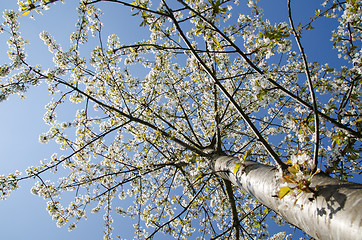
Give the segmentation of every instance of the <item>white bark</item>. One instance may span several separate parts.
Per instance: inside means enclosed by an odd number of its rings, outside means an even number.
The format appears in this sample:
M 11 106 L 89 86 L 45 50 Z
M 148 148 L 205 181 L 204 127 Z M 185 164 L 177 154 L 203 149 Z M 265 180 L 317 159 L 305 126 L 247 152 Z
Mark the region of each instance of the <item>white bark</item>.
M 311 236 L 317 239 L 346 239 L 350 240 L 357 239 L 362 239 L 362 185 L 353 183 L 336 180 L 322 173 L 316 175 L 312 178 L 311 187 L 318 186 L 316 196 L 304 193 L 300 194 L 296 203 L 296 198 L 288 195 L 281 199 L 278 198 L 281 181 L 279 171 L 274 167 L 250 161 L 245 161 L 245 168 L 241 167 L 234 175 L 235 165 L 240 163 L 239 158 L 224 156 L 216 156 L 213 160 L 213 166 L 215 171 L 222 177 L 230 181 L 235 185 L 240 187 L 264 205 L 270 208 L 283 217 L 287 222 L 296 226 L 304 231 Z

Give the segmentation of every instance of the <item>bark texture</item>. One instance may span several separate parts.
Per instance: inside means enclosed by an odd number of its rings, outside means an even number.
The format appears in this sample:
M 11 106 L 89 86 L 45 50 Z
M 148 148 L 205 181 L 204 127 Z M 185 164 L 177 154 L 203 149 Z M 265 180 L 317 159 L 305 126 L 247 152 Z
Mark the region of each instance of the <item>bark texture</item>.
M 246 161 L 239 169 L 234 167 L 241 162 L 238 158 L 218 155 L 213 157 L 212 164 L 215 171 L 223 178 L 228 180 L 245 191 L 250 194 L 264 205 L 270 208 L 280 215 L 289 223 L 301 229 L 311 236 L 317 239 L 362 239 L 362 185 L 354 183 L 336 180 L 322 173 L 317 174 L 312 178 L 311 187 L 318 186 L 316 194 L 306 193 L 299 194 L 297 203 L 295 197 L 288 195 L 281 199 L 277 198 L 281 183 L 279 171 L 274 167 L 250 161 Z

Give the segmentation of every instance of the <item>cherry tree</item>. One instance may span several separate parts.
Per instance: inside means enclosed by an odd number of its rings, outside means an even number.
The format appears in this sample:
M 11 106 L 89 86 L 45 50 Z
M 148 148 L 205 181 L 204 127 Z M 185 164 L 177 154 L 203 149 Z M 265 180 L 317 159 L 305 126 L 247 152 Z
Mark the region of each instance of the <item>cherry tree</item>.
M 162 233 L 178 239 L 196 238 L 205 239 L 264 239 L 269 237 L 266 219 L 270 215 L 279 223 L 288 222 L 317 239 L 357 239 L 361 231 L 362 207 L 362 189 L 360 184 L 348 182 L 351 177 L 361 173 L 361 141 L 362 136 L 361 97 L 361 2 L 354 0 L 326 0 L 306 24 L 294 21 L 292 0 L 286 1 L 288 21 L 273 23 L 267 19 L 257 1 L 185 0 L 152 2 L 148 0 L 123 1 L 119 0 L 80 0 L 77 11 L 79 16 L 74 33 L 70 35 L 71 45 L 65 50 L 48 32 L 41 32 L 40 37 L 53 55 L 53 67 L 29 64 L 25 46 L 28 40 L 20 34 L 19 18 L 26 18 L 33 14 L 44 14 L 57 0 L 19 0 L 19 11 L 5 11 L 0 31 L 9 36 L 8 47 L 9 62 L 0 66 L 0 100 L 4 101 L 13 93 L 25 98 L 27 89 L 46 83 L 53 100 L 47 105 L 44 120 L 50 130 L 40 135 L 39 141 L 43 143 L 54 141 L 59 144 L 62 154 L 54 153 L 50 160 L 29 168 L 22 174 L 18 172 L 0 177 L 1 199 L 5 199 L 26 179 L 37 180 L 31 192 L 47 200 L 47 210 L 59 227 L 67 225 L 70 231 L 90 213 L 103 212 L 105 223 L 105 239 L 111 239 L 114 213 L 134 218 L 135 239 L 150 239 Z M 331 34 L 335 54 L 341 58 L 337 67 L 322 63 L 308 61 L 302 36 L 325 18 L 331 18 L 340 25 Z M 110 6 L 128 8 L 143 29 L 149 29 L 149 38 L 136 40 L 133 44 L 123 44 L 115 33 L 107 36 L 103 32 L 102 7 Z M 62 105 L 78 109 L 74 118 L 60 121 Z M 125 210 L 115 204 L 117 198 L 121 200 L 128 198 L 134 202 Z M 73 194 L 73 201 L 67 206 L 59 198 L 69 192 Z M 281 231 L 272 239 L 282 239 L 285 234 Z M 54 178 L 47 179 L 48 173 L 54 174 Z

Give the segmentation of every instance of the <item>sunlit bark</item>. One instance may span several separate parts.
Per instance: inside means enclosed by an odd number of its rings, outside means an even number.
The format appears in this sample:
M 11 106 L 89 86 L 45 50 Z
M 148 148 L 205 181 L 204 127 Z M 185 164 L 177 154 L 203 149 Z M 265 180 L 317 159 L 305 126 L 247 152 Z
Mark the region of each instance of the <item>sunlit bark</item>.
M 316 239 L 360 239 L 362 230 L 362 186 L 359 184 L 336 180 L 322 173 L 316 175 L 312 178 L 311 187 L 318 186 L 315 195 L 311 193 L 302 193 L 296 197 L 289 196 L 279 199 L 278 194 L 281 183 L 279 171 L 274 167 L 252 161 L 245 161 L 245 164 L 240 167 L 235 174 L 235 166 L 241 162 L 238 158 L 219 155 L 213 158 L 213 167 L 219 176 L 230 181 L 234 184 L 250 194 L 264 205 L 270 208 L 283 217 L 288 223 L 292 224 L 301 229 Z

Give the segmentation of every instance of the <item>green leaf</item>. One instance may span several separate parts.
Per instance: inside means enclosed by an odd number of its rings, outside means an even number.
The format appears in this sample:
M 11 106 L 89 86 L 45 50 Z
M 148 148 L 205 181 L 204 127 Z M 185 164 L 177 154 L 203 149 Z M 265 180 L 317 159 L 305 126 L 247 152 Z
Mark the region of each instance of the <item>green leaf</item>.
M 201 171 L 197 176 L 195 180 L 195 182 L 201 179 L 204 175 Z
M 296 164 L 293 166 L 288 167 L 288 171 L 293 174 L 295 175 L 299 170 L 299 166 L 300 165 Z
M 263 95 L 265 95 L 261 93 L 263 92 L 259 92 L 257 95 L 257 97 L 259 100 L 263 100 Z
M 214 43 L 218 46 L 220 46 L 220 44 L 217 38 L 213 37 L 212 39 Z
M 361 122 L 362 121 L 362 117 L 360 117 L 356 119 L 355 122 Z
M 281 187 L 279 192 L 278 195 L 279 199 L 281 199 L 290 192 L 290 187 L 286 186 L 282 186 L 284 187 Z

